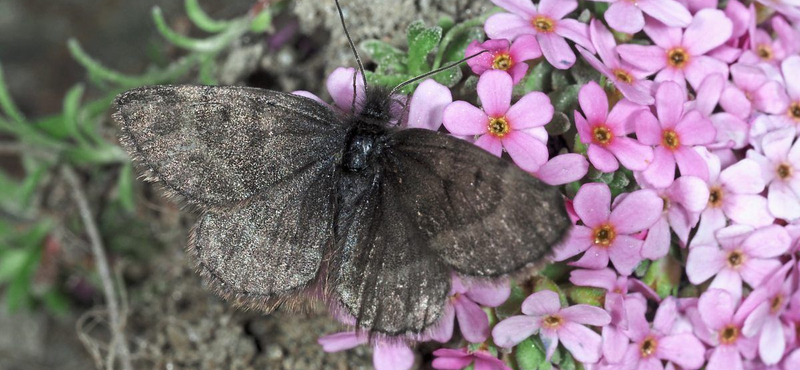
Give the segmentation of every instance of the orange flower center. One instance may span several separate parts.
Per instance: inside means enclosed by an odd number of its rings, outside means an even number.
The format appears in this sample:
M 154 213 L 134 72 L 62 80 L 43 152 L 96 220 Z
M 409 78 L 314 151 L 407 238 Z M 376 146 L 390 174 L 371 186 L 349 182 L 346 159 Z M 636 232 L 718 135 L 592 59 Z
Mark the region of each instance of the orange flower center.
M 642 343 L 640 347 L 641 355 L 643 358 L 647 358 L 655 353 L 657 348 L 657 341 L 652 336 L 648 336 Z
M 667 56 L 669 65 L 675 68 L 679 68 L 680 69 L 684 67 L 688 62 L 690 57 L 688 53 L 684 49 L 680 47 L 676 47 L 668 51 Z
M 677 133 L 673 130 L 663 130 L 663 138 L 662 142 L 664 147 L 671 150 L 676 150 L 680 145 L 680 139 Z
M 598 125 L 593 128 L 592 135 L 593 139 L 596 143 L 604 146 L 610 143 L 614 137 L 610 129 L 603 125 Z
M 728 325 L 719 333 L 719 339 L 722 344 L 732 344 L 738 339 L 739 335 L 739 330 L 736 326 Z
M 756 48 L 756 52 L 759 57 L 763 60 L 765 61 L 769 61 L 773 59 L 774 55 L 771 45 L 767 44 L 759 44 Z
M 632 75 L 630 75 L 627 71 L 620 69 L 616 69 L 613 71 L 615 78 L 616 76 L 617 81 L 622 82 L 627 84 L 631 84 L 632 83 L 634 79 Z
M 784 299 L 782 295 L 777 295 L 779 296 L 774 297 L 771 302 L 770 309 L 771 313 L 776 314 L 781 308 Z
M 501 70 L 505 71 L 509 69 L 513 66 L 513 62 L 509 54 L 505 53 L 502 53 L 495 56 L 492 64 L 492 68 L 496 70 Z
M 746 257 L 741 251 L 737 250 L 733 251 L 733 252 L 729 253 L 727 260 L 729 266 L 734 269 L 737 269 L 742 266 L 746 259 Z
M 778 176 L 781 180 L 785 180 L 791 177 L 793 173 L 793 168 L 787 164 L 781 164 L 777 167 L 776 172 Z
M 788 114 L 794 121 L 799 122 L 800 122 L 800 101 L 791 104 L 788 110 Z
M 510 132 L 510 126 L 507 120 L 503 117 L 498 117 L 496 118 L 491 118 L 488 125 L 488 129 L 490 134 L 496 137 L 501 138 Z
M 555 315 L 549 315 L 545 317 L 544 317 L 542 321 L 542 326 L 543 326 L 548 329 L 556 329 L 562 325 L 564 321 L 562 317 Z
M 555 21 L 548 17 L 543 15 L 539 15 L 531 21 L 532 24 L 537 31 L 543 33 L 550 33 L 554 32 L 555 28 Z
M 722 205 L 723 197 L 723 189 L 719 186 L 715 186 L 709 189 L 710 194 L 709 195 L 709 206 L 713 208 L 718 208 Z
M 599 226 L 593 230 L 594 238 L 594 243 L 601 246 L 606 247 L 610 245 L 614 241 L 616 237 L 616 232 L 612 225 L 608 224 L 604 224 Z

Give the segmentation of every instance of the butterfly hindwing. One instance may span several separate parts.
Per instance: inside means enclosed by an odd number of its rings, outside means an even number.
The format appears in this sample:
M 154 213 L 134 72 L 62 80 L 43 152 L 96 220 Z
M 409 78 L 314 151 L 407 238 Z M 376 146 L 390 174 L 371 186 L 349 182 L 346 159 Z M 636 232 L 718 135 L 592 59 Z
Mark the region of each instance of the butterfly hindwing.
M 479 277 L 496 277 L 516 271 L 527 265 L 541 261 L 559 240 L 570 225 L 561 196 L 557 188 L 546 185 L 510 162 L 494 156 L 470 143 L 441 133 L 418 129 L 401 130 L 393 135 L 388 155 L 395 158 L 387 182 L 404 189 L 399 195 L 405 212 L 425 237 L 428 247 L 450 267 L 460 274 Z
M 162 182 L 166 188 L 193 203 L 203 206 L 231 206 L 249 197 L 264 191 L 278 182 L 341 152 L 344 133 L 340 117 L 329 108 L 304 97 L 261 89 L 229 86 L 185 86 L 141 87 L 122 94 L 114 101 L 118 111 L 114 116 L 122 127 L 121 142 L 132 155 L 145 165 L 152 179 Z

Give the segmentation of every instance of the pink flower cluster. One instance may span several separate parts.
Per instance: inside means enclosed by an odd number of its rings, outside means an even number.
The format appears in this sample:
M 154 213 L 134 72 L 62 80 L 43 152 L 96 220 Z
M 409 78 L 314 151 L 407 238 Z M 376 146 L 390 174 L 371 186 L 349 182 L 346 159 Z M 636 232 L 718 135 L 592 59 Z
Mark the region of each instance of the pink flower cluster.
M 687 370 L 800 369 L 800 193 L 800 0 L 596 0 L 580 13 L 578 0 L 490 0 L 505 11 L 489 17 L 484 26 L 489 40 L 470 44 L 467 55 L 485 52 L 467 63 L 478 78 L 477 101 L 453 101 L 450 90 L 430 80 L 422 83 L 411 98 L 408 114 L 398 125 L 449 132 L 498 156 L 506 156 L 521 168 L 551 185 L 564 185 L 574 226 L 554 251 L 553 261 L 566 276 L 532 292 L 520 305 L 517 314 L 496 319 L 491 313 L 509 297 L 509 282 L 489 284 L 455 278 L 442 324 L 412 340 L 452 341 L 456 321 L 466 347 L 435 350 L 435 369 L 509 369 L 519 364 L 504 361 L 519 343 L 532 338 L 542 345 L 545 360 L 566 352 L 587 369 L 618 370 L 683 369 Z M 535 90 L 515 95 L 533 63 L 548 63 L 557 70 L 568 70 L 578 62 L 594 67 L 601 79 L 581 85 L 575 112 L 568 112 L 574 124 L 571 153 L 552 153 L 546 126 L 559 114 L 547 94 Z M 413 355 L 404 342 L 375 343 L 376 368 L 404 370 L 413 366 Z M 329 80 L 329 89 L 338 106 L 348 111 L 353 103 L 352 70 L 340 69 Z M 320 338 L 326 350 L 337 350 L 368 342 L 353 332 Z M 584 289 L 600 293 L 600 300 L 584 302 L 569 292 Z M 622 187 L 609 181 L 622 176 L 631 181 Z

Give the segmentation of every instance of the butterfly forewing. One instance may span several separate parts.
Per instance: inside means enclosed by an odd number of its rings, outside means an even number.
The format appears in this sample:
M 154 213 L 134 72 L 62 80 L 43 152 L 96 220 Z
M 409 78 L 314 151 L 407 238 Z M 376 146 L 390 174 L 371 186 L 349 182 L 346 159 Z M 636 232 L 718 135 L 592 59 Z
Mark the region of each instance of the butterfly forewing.
M 208 206 L 229 206 L 262 192 L 278 182 L 295 175 L 317 162 L 341 155 L 344 135 L 340 117 L 329 108 L 304 97 L 261 89 L 240 87 L 202 86 L 153 86 L 135 89 L 120 95 L 115 102 L 117 109 L 115 117 L 122 127 L 121 140 L 131 154 L 145 164 L 152 178 L 163 183 L 168 189 L 193 203 Z

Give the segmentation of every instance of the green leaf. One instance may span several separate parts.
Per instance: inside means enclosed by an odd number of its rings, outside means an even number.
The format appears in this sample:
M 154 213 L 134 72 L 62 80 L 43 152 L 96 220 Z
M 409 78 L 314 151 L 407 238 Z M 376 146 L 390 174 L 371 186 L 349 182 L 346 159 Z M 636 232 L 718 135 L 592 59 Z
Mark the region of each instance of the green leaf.
M 572 76 L 576 81 L 580 85 L 584 85 L 592 81 L 598 81 L 602 75 L 600 73 L 582 59 L 580 59 L 569 71 Z
M 552 119 L 545 127 L 546 130 L 549 136 L 559 136 L 567 132 L 571 127 L 571 123 L 569 117 L 565 113 L 561 112 L 555 112 Z
M 271 32 L 273 28 L 272 25 L 273 17 L 271 8 L 266 7 L 253 19 L 250 26 L 250 30 L 255 33 Z
M 361 50 L 365 52 L 367 56 L 378 64 L 377 73 L 384 74 L 399 73 L 404 75 L 407 71 L 407 54 L 389 44 L 379 40 L 372 39 L 364 41 L 359 45 Z
M 9 281 L 15 276 L 19 274 L 24 267 L 29 257 L 30 251 L 22 249 L 9 249 L 0 253 L 0 283 L 4 283 Z
M 64 99 L 63 104 L 64 118 L 63 123 L 66 127 L 66 131 L 74 138 L 80 141 L 83 139 L 79 131 L 79 120 L 80 102 L 85 88 L 83 84 L 77 84 L 68 91 Z
M 682 269 L 679 261 L 668 254 L 667 256 L 651 263 L 646 274 L 642 280 L 646 284 L 653 288 L 662 298 L 672 295 L 677 295 L 677 291 L 680 283 Z
M 454 86 L 460 82 L 463 77 L 463 73 L 460 67 L 453 67 L 438 73 L 433 76 L 433 79 L 449 88 Z
M 551 280 L 556 281 L 560 281 L 568 275 L 571 269 L 566 263 L 560 262 L 555 262 L 546 265 L 538 274 L 546 277 Z
M 26 120 L 23 114 L 16 105 L 13 100 L 10 93 L 7 88 L 7 83 L 6 83 L 2 67 L 0 64 L 0 111 L 5 114 L 8 118 L 17 123 L 22 123 Z
M 467 47 L 474 41 L 482 41 L 484 38 L 484 31 L 480 28 L 471 28 L 461 33 L 452 40 L 447 46 L 443 55 L 443 60 L 446 62 L 455 62 L 467 57 L 466 52 Z
M 523 94 L 532 91 L 545 91 L 550 89 L 551 74 L 554 69 L 549 63 L 540 63 L 529 70 L 521 85 L 524 86 Z
M 126 162 L 120 170 L 117 186 L 118 192 L 118 199 L 123 209 L 128 212 L 133 212 L 135 209 L 135 204 L 133 192 L 133 174 L 132 165 Z
M 559 286 L 555 282 L 544 276 L 539 276 L 536 280 L 533 291 L 534 293 L 546 290 L 550 290 L 554 292 L 558 293 L 562 307 L 567 307 L 568 303 L 566 296 Z
M 216 33 L 225 30 L 231 23 L 227 21 L 221 21 L 210 18 L 200 6 L 198 0 L 185 0 L 185 10 L 189 19 L 199 28 L 210 33 Z
M 581 85 L 571 85 L 567 87 L 548 94 L 556 111 L 564 112 L 566 114 L 571 114 L 577 107 L 578 95 Z
M 427 56 L 435 49 L 442 37 L 442 29 L 438 27 L 427 28 L 422 21 L 415 21 L 407 28 L 407 36 L 409 48 L 408 55 L 408 70 L 411 75 L 418 75 L 431 70 L 427 63 Z
M 195 39 L 180 34 L 172 30 L 167 23 L 159 6 L 155 6 L 152 10 L 152 17 L 156 25 L 157 29 L 162 36 L 174 45 L 179 47 L 194 51 L 205 52 L 211 52 L 217 47 L 212 39 Z
M 531 337 L 519 343 L 515 348 L 515 358 L 520 370 L 548 370 L 552 369 L 552 365 L 546 361 L 546 355 L 544 351 L 543 345 L 539 342 L 538 338 Z
M 455 25 L 455 21 L 454 20 L 451 16 L 447 15 L 442 15 L 437 23 L 438 26 L 442 29 L 445 34 Z
M 100 165 L 122 163 L 126 163 L 130 160 L 126 152 L 117 146 L 107 145 L 108 146 L 96 147 L 80 147 L 68 149 L 65 152 L 66 157 L 73 163 L 77 165 L 88 164 L 93 164 Z
M 370 71 L 366 71 L 366 75 L 368 84 L 372 84 L 379 85 L 392 88 L 409 79 L 413 77 L 411 76 L 402 74 L 386 75 L 377 74 Z M 414 86 L 408 86 L 401 90 L 401 93 L 408 94 L 414 90 Z
M 577 370 L 578 363 L 576 362 L 570 352 L 566 350 L 564 350 L 563 352 L 562 350 L 563 356 L 560 362 L 558 362 L 560 370 Z
M 495 313 L 500 320 L 519 314 L 522 302 L 524 301 L 527 296 L 524 291 L 516 282 L 511 282 L 511 291 L 508 299 L 501 305 L 495 309 Z
M 67 313 L 69 309 L 69 302 L 65 296 L 54 289 L 50 289 L 41 295 L 41 299 L 47 309 L 54 314 L 59 316 L 63 315 Z
M 576 304 L 586 304 L 602 308 L 606 291 L 603 289 L 588 287 L 574 286 L 568 289 L 568 296 L 570 300 Z

